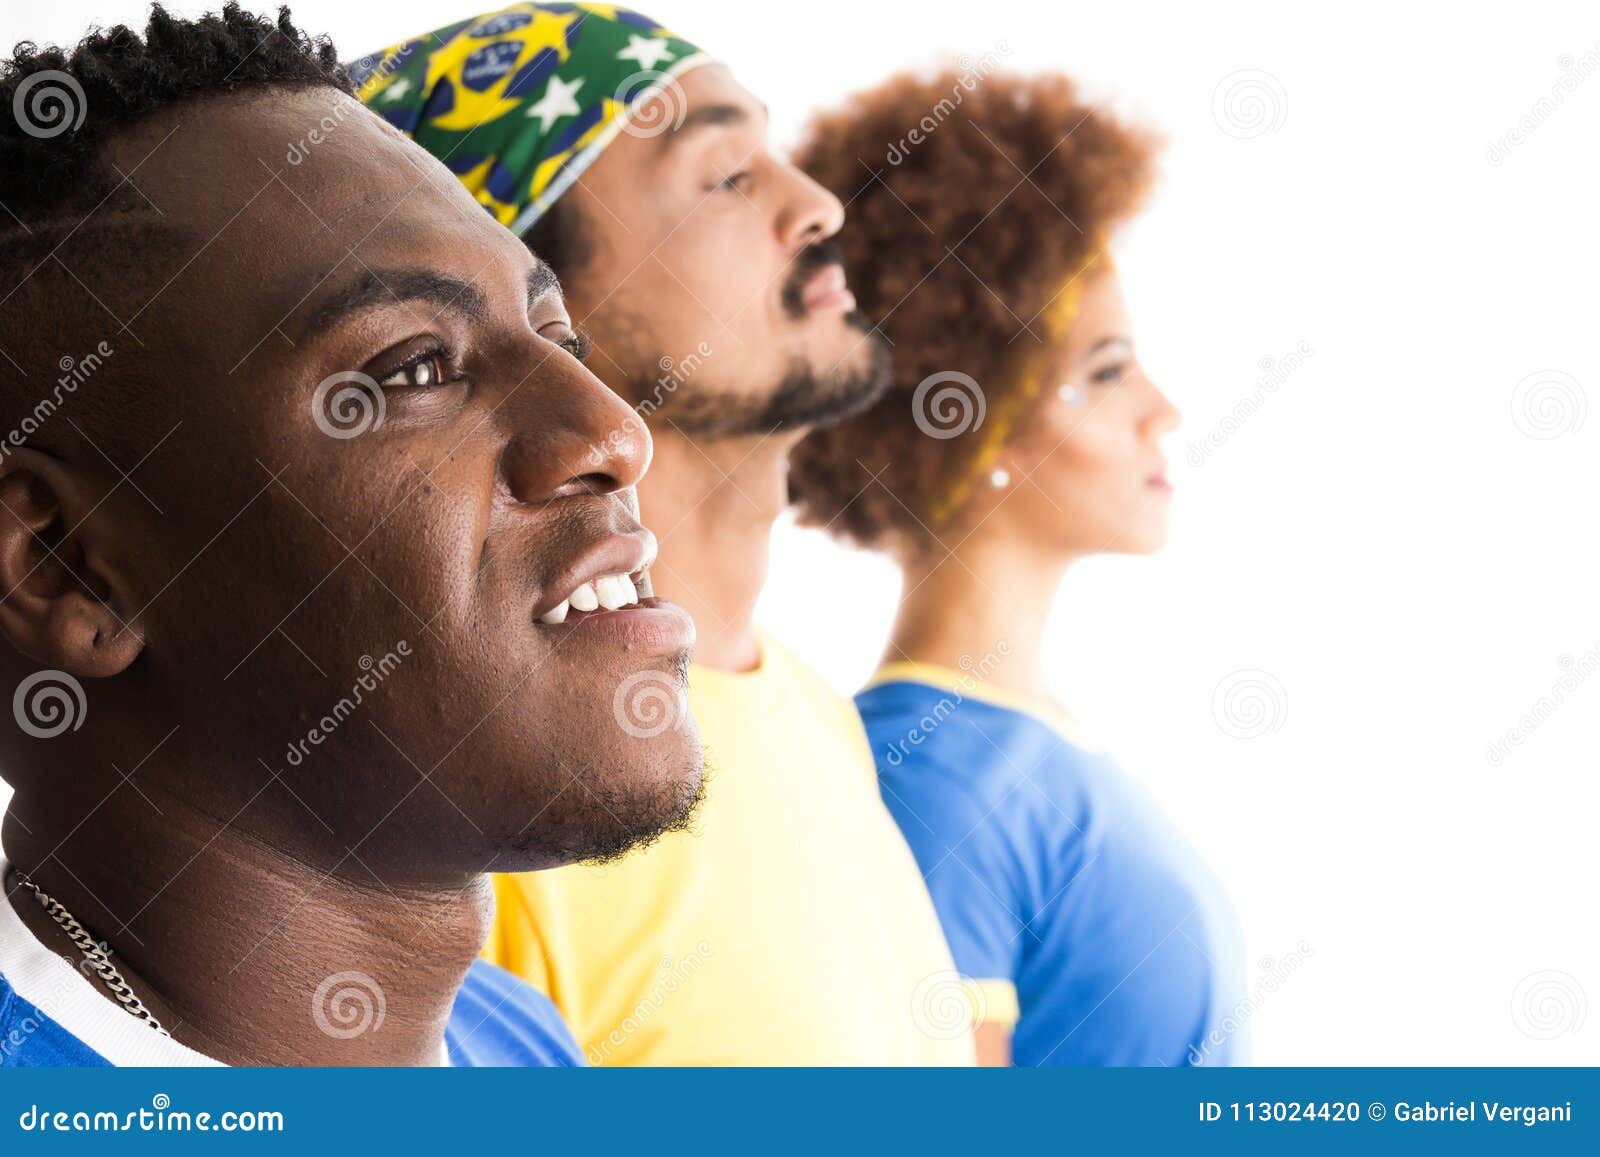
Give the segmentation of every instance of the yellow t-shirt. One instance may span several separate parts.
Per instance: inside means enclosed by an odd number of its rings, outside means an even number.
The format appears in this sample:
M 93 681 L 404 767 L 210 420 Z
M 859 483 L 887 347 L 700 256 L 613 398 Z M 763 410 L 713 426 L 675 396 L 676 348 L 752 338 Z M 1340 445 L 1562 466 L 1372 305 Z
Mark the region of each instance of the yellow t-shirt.
M 562 1011 L 593 1065 L 917 1065 L 974 1063 L 973 1043 L 965 1018 L 950 1013 L 953 963 L 920 871 L 882 800 L 865 735 L 853 707 L 787 651 L 762 635 L 762 665 L 747 674 L 692 667 L 689 698 L 707 749 L 707 794 L 692 832 L 674 834 L 618 863 L 496 877 L 497 915 L 484 955 L 545 991 Z

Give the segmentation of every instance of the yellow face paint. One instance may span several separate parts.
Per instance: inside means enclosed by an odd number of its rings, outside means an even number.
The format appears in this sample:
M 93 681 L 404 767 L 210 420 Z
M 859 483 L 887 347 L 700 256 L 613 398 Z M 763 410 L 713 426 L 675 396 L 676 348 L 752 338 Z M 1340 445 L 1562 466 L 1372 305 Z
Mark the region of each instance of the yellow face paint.
M 1023 362 L 1021 380 L 1016 389 L 1007 392 L 997 405 L 989 408 L 986 422 L 980 422 L 981 432 L 979 443 L 967 465 L 932 504 L 929 513 L 930 525 L 937 527 L 943 524 L 965 504 L 980 479 L 986 476 L 1012 432 L 1043 388 L 1047 357 L 1034 356 Z M 1111 267 L 1110 257 L 1103 249 L 1095 248 L 1040 312 L 1046 332 L 1042 347 L 1052 353 L 1059 349 L 1079 312 L 1083 285 L 1091 271 Z

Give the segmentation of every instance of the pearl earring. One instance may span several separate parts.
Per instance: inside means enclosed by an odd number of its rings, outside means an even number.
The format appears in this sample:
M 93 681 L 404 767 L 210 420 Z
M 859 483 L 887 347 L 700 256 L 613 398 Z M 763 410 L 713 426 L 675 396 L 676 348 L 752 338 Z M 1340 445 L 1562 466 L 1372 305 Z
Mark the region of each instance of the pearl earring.
M 997 468 L 990 474 L 990 483 L 996 489 L 1003 489 L 1010 484 L 1010 475 L 1004 468 Z
M 1078 387 L 1069 384 L 1060 386 L 1058 392 L 1058 397 L 1069 404 L 1076 406 L 1081 406 L 1085 404 L 1086 398 L 1084 394 Z

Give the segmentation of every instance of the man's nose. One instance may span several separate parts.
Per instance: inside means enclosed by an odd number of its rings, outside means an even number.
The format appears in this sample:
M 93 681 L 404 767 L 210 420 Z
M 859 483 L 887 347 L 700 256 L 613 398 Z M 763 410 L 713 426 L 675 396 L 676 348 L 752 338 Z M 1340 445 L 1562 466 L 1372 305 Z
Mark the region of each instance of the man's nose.
M 628 404 L 569 354 L 547 353 L 546 372 L 537 371 L 506 404 L 516 432 L 504 456 L 501 469 L 510 492 L 519 502 L 536 503 L 577 493 L 608 494 L 634 487 L 647 470 L 654 448 L 645 422 Z

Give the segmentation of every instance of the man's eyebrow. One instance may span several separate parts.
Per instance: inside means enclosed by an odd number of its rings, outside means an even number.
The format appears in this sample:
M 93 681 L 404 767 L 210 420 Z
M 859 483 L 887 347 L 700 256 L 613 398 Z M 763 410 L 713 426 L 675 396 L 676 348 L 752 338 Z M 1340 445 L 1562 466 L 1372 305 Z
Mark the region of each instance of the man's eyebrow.
M 534 266 L 530 271 L 527 280 L 527 305 L 529 310 L 552 289 L 560 290 L 559 280 L 552 267 L 535 255 Z
M 671 131 L 662 137 L 664 144 L 669 145 L 698 129 L 715 126 L 741 126 L 753 120 L 750 110 L 742 104 L 721 103 L 702 106 L 691 111 Z M 762 106 L 763 115 L 767 110 Z
M 428 269 L 369 271 L 357 281 L 327 298 L 310 317 L 305 330 L 312 332 L 328 328 L 363 312 L 401 303 L 420 302 L 431 304 L 442 310 L 449 310 L 478 321 L 487 314 L 487 296 L 482 290 L 451 275 Z
M 488 314 L 487 294 L 479 287 L 449 274 L 427 269 L 371 270 L 351 285 L 333 294 L 320 305 L 307 323 L 306 332 L 313 332 L 330 327 L 360 313 L 401 303 L 420 302 L 454 312 L 474 321 L 482 321 Z M 559 289 L 557 277 L 549 265 L 536 258 L 527 278 L 527 304 L 529 308 L 553 288 Z

